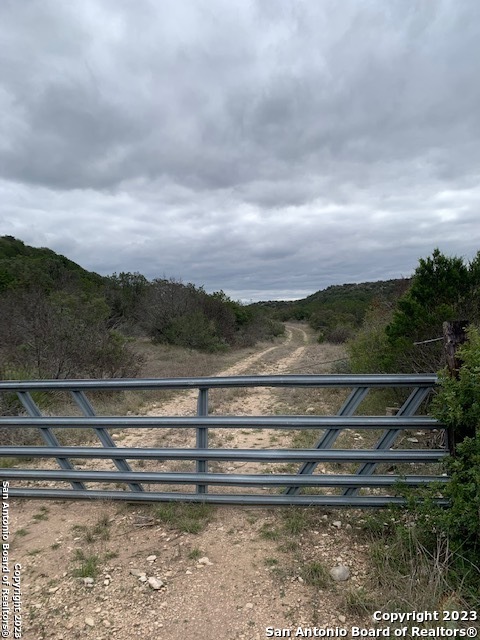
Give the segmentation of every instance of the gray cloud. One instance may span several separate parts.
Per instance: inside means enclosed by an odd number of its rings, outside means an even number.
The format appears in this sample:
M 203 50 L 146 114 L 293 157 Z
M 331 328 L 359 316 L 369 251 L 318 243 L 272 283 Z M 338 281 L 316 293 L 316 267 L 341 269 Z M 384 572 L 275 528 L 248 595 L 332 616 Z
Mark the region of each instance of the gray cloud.
M 480 5 L 475 1 L 404 2 L 309 0 L 279 3 L 214 0 L 133 4 L 116 0 L 91 0 L 70 4 L 57 0 L 27 1 L 0 4 L 0 193 L 1 199 L 0 232 L 15 235 L 30 243 L 49 246 L 102 273 L 137 269 L 150 277 L 171 275 L 245 298 L 298 297 L 334 283 L 410 275 L 419 257 L 427 254 L 438 244 L 442 250 L 470 257 L 479 247 L 480 93 Z

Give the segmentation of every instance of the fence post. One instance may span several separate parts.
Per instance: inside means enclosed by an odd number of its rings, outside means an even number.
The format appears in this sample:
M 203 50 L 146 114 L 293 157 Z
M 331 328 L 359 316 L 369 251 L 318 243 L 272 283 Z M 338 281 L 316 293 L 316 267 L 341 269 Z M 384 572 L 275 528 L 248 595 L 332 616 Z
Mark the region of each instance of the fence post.
M 447 365 L 451 377 L 458 380 L 462 362 L 458 355 L 458 348 L 468 340 L 466 330 L 468 326 L 468 321 L 443 322 L 443 327 L 444 347 Z M 475 436 L 475 428 L 471 426 L 462 427 L 462 433 L 456 432 L 452 426 L 447 429 L 447 434 L 448 446 L 450 455 L 454 456 L 457 445 L 465 438 Z

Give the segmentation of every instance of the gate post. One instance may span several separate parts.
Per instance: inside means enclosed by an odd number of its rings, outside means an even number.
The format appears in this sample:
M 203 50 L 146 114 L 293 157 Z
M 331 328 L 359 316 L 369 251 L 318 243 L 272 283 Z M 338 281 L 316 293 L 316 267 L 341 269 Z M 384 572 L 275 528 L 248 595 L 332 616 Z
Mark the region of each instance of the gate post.
M 468 321 L 443 322 L 443 330 L 444 344 L 447 366 L 451 377 L 457 379 L 459 378 L 462 361 L 458 356 L 457 352 L 459 347 L 468 340 L 466 330 L 468 326 Z M 465 437 L 475 437 L 475 428 L 470 426 L 463 428 L 461 433 L 455 433 L 453 426 L 447 428 L 447 439 L 450 456 L 454 456 L 456 447 Z

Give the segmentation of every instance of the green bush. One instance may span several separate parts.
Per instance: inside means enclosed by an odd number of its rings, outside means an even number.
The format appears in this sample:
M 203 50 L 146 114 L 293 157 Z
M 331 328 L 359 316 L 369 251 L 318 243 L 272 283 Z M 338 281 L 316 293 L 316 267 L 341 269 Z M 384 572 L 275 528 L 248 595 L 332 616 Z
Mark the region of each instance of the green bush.
M 352 340 L 348 343 L 347 348 L 350 358 L 350 365 L 352 373 L 382 373 L 389 372 L 390 368 L 390 362 L 387 353 L 387 337 L 385 331 L 387 325 L 391 318 L 391 310 L 380 305 L 374 305 L 367 312 L 363 326 Z
M 457 548 L 478 561 L 480 557 L 480 433 L 477 432 L 475 438 L 467 438 L 456 447 L 456 455 L 447 460 L 446 465 L 451 479 L 447 486 L 445 493 L 451 502 L 451 507 L 443 513 L 442 523 L 445 529 Z
M 228 349 L 228 345 L 217 335 L 216 331 L 215 324 L 210 320 L 200 311 L 196 311 L 187 315 L 177 317 L 172 320 L 163 333 L 163 338 L 165 342 L 179 346 L 212 352 Z
M 466 438 L 456 446 L 455 456 L 448 459 L 446 464 L 451 480 L 447 488 L 447 494 L 451 500 L 451 508 L 444 514 L 443 525 L 453 540 L 467 552 L 480 554 L 480 366 L 480 331 L 472 326 L 468 331 L 468 341 L 457 351 L 462 363 L 458 378 L 451 377 L 446 370 L 439 374 L 439 390 L 432 404 L 432 414 L 448 428 L 452 428 L 457 439 L 466 432 L 475 436 Z

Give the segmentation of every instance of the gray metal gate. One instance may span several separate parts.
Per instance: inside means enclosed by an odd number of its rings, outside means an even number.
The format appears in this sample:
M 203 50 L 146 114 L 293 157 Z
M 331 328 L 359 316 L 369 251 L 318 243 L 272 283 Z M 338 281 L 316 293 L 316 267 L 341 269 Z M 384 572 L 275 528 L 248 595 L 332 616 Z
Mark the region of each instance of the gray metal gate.
M 417 413 L 437 382 L 435 374 L 422 375 L 296 375 L 153 379 L 0 381 L 0 393 L 17 394 L 26 415 L 0 417 L 0 433 L 15 435 L 15 430 L 32 427 L 39 430 L 44 446 L 0 445 L 0 458 L 28 458 L 30 463 L 23 467 L 0 468 L 0 475 L 10 483 L 9 496 L 24 498 L 83 499 L 94 498 L 133 501 L 184 501 L 260 505 L 307 505 L 377 507 L 404 501 L 396 494 L 395 486 L 399 481 L 416 486 L 428 483 L 449 481 L 444 475 L 419 475 L 415 473 L 392 473 L 396 466 L 437 463 L 447 454 L 446 448 L 394 448 L 403 432 L 437 430 L 442 428 L 435 419 Z M 209 415 L 209 390 L 235 387 L 314 388 L 349 388 L 350 394 L 337 414 L 326 416 L 225 416 Z M 92 391 L 197 390 L 197 415 L 188 417 L 127 416 L 117 417 L 97 416 L 87 394 Z M 214 447 L 209 441 L 210 429 L 229 429 L 318 430 L 317 443 L 310 449 L 281 448 L 243 449 Z M 195 429 L 196 438 L 190 447 L 118 447 L 112 437 L 111 429 Z M 367 416 L 356 413 L 370 389 L 394 388 L 410 392 L 396 414 L 391 416 Z M 31 393 L 40 391 L 48 393 L 61 391 L 69 393 L 84 417 L 43 416 Z M 367 432 L 382 430 L 374 446 L 367 449 L 341 449 L 334 446 L 340 435 L 350 429 Z M 56 435 L 56 429 L 87 428 L 93 429 L 98 439 L 97 446 L 62 446 Z M 241 463 L 258 463 L 268 467 L 268 473 L 211 472 L 208 466 Z M 194 467 L 187 471 L 172 471 L 165 468 L 168 461 L 193 461 Z M 298 463 L 291 473 L 278 472 L 274 465 Z M 354 472 L 338 473 L 338 466 L 356 464 Z M 101 461 L 112 461 L 116 468 L 109 470 L 101 469 Z M 87 460 L 94 468 L 78 469 L 78 460 Z M 386 472 L 378 471 L 387 464 L 394 466 Z M 47 468 L 55 460 L 57 468 Z M 148 471 L 137 465 L 152 466 Z M 319 472 L 319 463 L 327 465 Z M 91 483 L 102 489 L 87 487 Z

